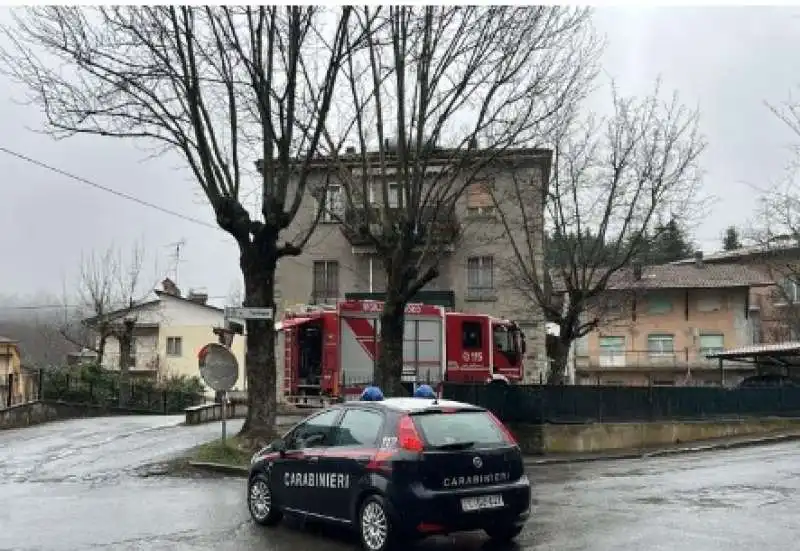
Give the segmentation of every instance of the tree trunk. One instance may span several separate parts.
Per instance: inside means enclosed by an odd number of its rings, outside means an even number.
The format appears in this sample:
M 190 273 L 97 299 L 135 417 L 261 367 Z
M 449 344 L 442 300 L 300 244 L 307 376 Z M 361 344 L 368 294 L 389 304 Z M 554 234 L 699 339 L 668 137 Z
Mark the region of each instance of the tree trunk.
M 102 369 L 103 363 L 104 355 L 107 339 L 108 338 L 106 334 L 101 334 L 98 340 L 97 353 L 97 363 Z
M 572 342 L 559 338 L 553 339 L 550 356 L 550 369 L 548 374 L 547 383 L 550 385 L 564 385 L 566 381 L 567 361 L 568 363 L 569 353 Z
M 123 325 L 122 332 L 118 335 L 118 339 L 120 350 L 120 367 L 119 390 L 119 407 L 123 409 L 129 405 L 130 399 L 130 378 L 131 354 L 133 336 L 133 332 L 135 324 L 134 320 L 124 320 Z
M 268 445 L 277 435 L 275 427 L 277 404 L 277 373 L 276 368 L 274 320 L 246 320 L 246 341 L 245 372 L 247 387 L 248 413 L 240 434 L 248 445 L 252 448 Z M 243 273 L 245 292 L 244 306 L 255 307 L 270 307 L 275 309 L 274 296 L 275 271 L 277 264 L 277 243 L 275 238 L 266 237 L 251 244 L 244 245 L 241 250 L 240 265 Z
M 401 383 L 403 360 L 404 321 L 404 313 L 405 305 L 400 302 L 394 293 L 388 292 L 383 311 L 380 317 L 380 351 L 375 374 L 375 383 L 383 392 L 385 396 L 399 397 L 407 394 Z

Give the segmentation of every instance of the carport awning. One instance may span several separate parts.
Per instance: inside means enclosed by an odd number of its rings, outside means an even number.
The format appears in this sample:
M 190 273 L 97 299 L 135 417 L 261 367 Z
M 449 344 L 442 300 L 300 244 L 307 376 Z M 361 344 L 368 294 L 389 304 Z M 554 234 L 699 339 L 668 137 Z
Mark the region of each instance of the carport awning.
M 781 343 L 756 345 L 725 350 L 716 353 L 708 354 L 706 357 L 710 359 L 717 359 L 735 362 L 752 363 L 772 362 L 784 366 L 800 366 L 800 342 L 794 341 Z

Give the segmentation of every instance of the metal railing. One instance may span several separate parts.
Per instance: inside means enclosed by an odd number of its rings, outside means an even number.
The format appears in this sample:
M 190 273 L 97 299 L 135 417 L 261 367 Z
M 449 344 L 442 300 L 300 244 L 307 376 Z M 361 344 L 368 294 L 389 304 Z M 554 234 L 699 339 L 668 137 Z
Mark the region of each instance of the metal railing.
M 629 351 L 610 353 L 599 353 L 591 356 L 585 352 L 576 353 L 574 361 L 576 370 L 609 371 L 628 369 L 633 370 L 639 369 L 670 370 L 684 370 L 688 368 L 703 369 L 720 369 L 719 359 L 707 359 L 705 355 L 716 351 L 710 350 L 694 350 L 674 352 Z M 723 369 L 752 369 L 746 365 L 734 362 L 723 362 Z
M 665 420 L 699 420 L 713 418 L 776 417 L 800 417 L 800 387 L 755 388 L 689 387 L 656 387 L 508 385 L 463 384 L 444 383 L 444 396 L 451 399 L 476 404 L 490 409 L 506 422 L 521 423 L 639 422 Z
M 145 381 L 130 381 L 128 385 L 127 399 L 123 405 L 120 398 L 122 388 L 119 375 L 106 373 L 101 377 L 86 377 L 63 370 L 42 370 L 32 373 L 26 373 L 22 392 L 8 393 L 5 386 L 0 393 L 4 401 L 0 404 L 0 408 L 41 400 L 51 400 L 83 405 L 90 405 L 122 409 L 133 412 L 170 414 L 181 413 L 188 407 L 204 403 L 206 398 L 204 394 L 159 388 Z

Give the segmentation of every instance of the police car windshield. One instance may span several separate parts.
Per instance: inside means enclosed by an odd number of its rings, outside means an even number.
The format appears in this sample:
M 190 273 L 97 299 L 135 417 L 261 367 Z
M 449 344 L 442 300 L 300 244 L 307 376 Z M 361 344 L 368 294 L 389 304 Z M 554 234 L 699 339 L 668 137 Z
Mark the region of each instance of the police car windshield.
M 433 448 L 450 449 L 502 445 L 507 444 L 505 435 L 488 413 L 481 411 L 464 411 L 453 413 L 424 413 L 413 416 L 416 425 L 420 430 L 428 446 Z

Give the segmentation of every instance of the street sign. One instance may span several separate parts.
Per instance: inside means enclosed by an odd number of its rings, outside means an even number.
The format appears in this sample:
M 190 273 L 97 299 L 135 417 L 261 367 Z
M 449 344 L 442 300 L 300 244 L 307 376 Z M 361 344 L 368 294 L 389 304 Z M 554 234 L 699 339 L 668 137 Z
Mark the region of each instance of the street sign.
M 234 386 L 238 378 L 238 362 L 235 356 L 229 349 L 222 345 L 217 343 L 209 343 L 202 348 L 198 355 L 200 373 L 205 383 L 215 391 L 228 391 Z
M 225 307 L 225 317 L 230 318 L 262 320 L 273 320 L 273 309 L 266 307 Z

